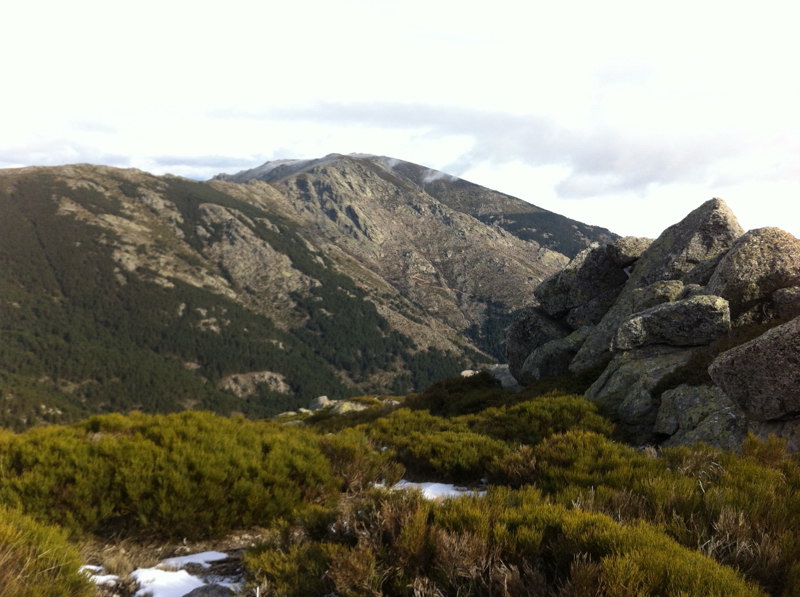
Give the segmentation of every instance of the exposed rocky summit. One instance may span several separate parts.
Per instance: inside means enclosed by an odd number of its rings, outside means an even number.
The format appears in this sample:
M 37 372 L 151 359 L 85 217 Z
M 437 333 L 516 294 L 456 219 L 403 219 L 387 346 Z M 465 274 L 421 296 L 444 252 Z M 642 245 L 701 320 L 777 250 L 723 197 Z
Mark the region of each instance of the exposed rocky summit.
M 591 333 L 571 364 L 571 370 L 576 373 L 582 373 L 608 363 L 612 356 L 611 346 L 620 324 L 636 312 L 635 291 L 654 283 L 669 280 L 681 280 L 692 272 L 695 267 L 725 252 L 744 231 L 727 205 L 719 199 L 711 199 L 692 212 L 680 222 L 668 228 L 644 251 L 632 267 L 631 274 L 616 300 Z
M 624 238 L 580 252 L 563 270 L 544 281 L 534 293 L 540 305 L 528 309 L 509 331 L 508 355 L 511 371 L 521 383 L 572 373 L 599 375 L 586 394 L 598 402 L 631 442 L 671 445 L 701 441 L 729 448 L 737 448 L 748 430 L 758 434 L 777 433 L 790 439 L 791 446 L 800 450 L 800 279 L 800 241 L 779 228 L 765 228 L 744 232 L 723 200 L 709 200 L 651 242 Z

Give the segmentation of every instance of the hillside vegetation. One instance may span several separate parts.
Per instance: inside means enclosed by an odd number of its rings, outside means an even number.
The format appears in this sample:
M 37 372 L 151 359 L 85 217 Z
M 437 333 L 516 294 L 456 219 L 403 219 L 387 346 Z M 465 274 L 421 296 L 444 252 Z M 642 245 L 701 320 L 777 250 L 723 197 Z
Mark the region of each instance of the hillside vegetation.
M 260 421 L 195 412 L 165 415 L 99 415 L 68 426 L 56 425 L 0 436 L 0 558 L 24 569 L 10 573 L 24 585 L 0 585 L 0 595 L 51 594 L 18 587 L 38 585 L 37 570 L 48 569 L 46 582 L 65 587 L 59 595 L 92 595 L 94 590 L 75 577 L 75 552 L 85 541 L 139 541 L 219 538 L 234 530 L 260 527 L 262 542 L 244 556 L 251 588 L 274 595 L 800 595 L 800 464 L 779 440 L 748 439 L 739 454 L 703 446 L 637 450 L 616 441 L 613 426 L 579 392 L 576 380 L 534 385 L 517 394 L 502 390 L 488 374 L 440 381 L 421 394 L 400 397 L 397 408 L 368 396 L 358 399 L 369 408 L 340 416 L 327 411 Z M 418 492 L 385 489 L 402 477 L 419 480 L 452 480 L 486 492 L 438 502 L 426 501 Z
M 526 304 L 535 285 L 567 263 L 564 246 L 576 250 L 611 233 L 559 217 L 517 199 L 450 178 L 435 185 L 439 200 L 424 187 L 375 157 L 329 156 L 302 169 L 272 168 L 287 175 L 270 182 L 229 177 L 203 182 L 94 165 L 0 170 L 0 425 L 20 430 L 42 422 L 69 423 L 97 413 L 137 411 L 162 414 L 193 408 L 257 418 L 295 409 L 323 394 L 335 399 L 372 392 L 400 394 L 423 389 L 442 377 L 504 358 L 503 336 L 515 310 Z M 532 237 L 489 220 L 508 207 L 542 216 Z M 476 197 L 488 212 L 476 212 Z

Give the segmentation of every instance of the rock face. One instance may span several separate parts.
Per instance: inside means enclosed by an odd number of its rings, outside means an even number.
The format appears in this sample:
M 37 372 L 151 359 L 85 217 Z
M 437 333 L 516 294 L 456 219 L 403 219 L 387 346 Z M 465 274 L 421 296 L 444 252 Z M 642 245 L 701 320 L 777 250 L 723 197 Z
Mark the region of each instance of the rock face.
M 653 430 L 660 403 L 659 397 L 654 391 L 661 380 L 686 363 L 691 356 L 691 351 L 669 347 L 652 346 L 629 352 L 622 353 L 614 358 L 598 379 L 586 392 L 587 397 L 601 404 L 604 412 L 610 416 L 622 430 L 628 440 L 637 445 L 652 442 Z
M 737 449 L 747 432 L 747 422 L 738 408 L 720 388 L 713 386 L 697 386 L 681 385 L 676 388 L 663 392 L 653 431 L 669 438 L 661 445 L 668 446 L 702 442 L 728 449 Z
M 580 347 L 591 330 L 590 326 L 586 326 L 575 331 L 563 338 L 552 340 L 534 349 L 528 356 L 522 365 L 518 374 L 520 383 L 525 384 L 543 378 L 563 376 L 569 374 L 569 365 Z
M 510 372 L 516 379 L 520 381 L 522 367 L 529 354 L 536 348 L 554 340 L 562 338 L 569 334 L 569 327 L 558 322 L 541 311 L 533 308 L 528 308 L 521 311 L 508 329 L 506 344 L 506 354 Z
M 800 285 L 800 241 L 790 234 L 777 228 L 762 228 L 750 231 L 740 238 L 722 259 L 713 274 L 707 286 L 708 292 L 724 296 L 729 299 L 732 316 L 736 318 L 770 300 L 773 293 L 777 290 Z
M 657 282 L 667 280 L 680 280 L 698 265 L 726 251 L 743 232 L 735 217 L 725 203 L 719 199 L 712 199 L 693 211 L 683 220 L 667 229 L 642 254 L 635 264 L 630 277 L 616 301 L 604 316 L 577 354 L 570 367 L 573 372 L 582 373 L 608 363 L 612 355 L 611 345 L 619 325 L 635 312 L 634 291 Z
M 663 344 L 673 346 L 696 346 L 708 344 L 715 339 L 728 333 L 731 327 L 728 301 L 718 296 L 701 295 L 682 300 L 661 304 L 637 313 L 625 320 L 618 328 L 613 345 L 615 350 L 629 350 L 651 344 Z
M 800 257 L 800 240 L 777 228 L 764 228 L 744 233 L 729 208 L 720 199 L 709 200 L 652 242 L 624 237 L 604 246 L 593 246 L 578 254 L 563 270 L 544 281 L 534 292 L 541 306 L 524 323 L 510 329 L 515 338 L 512 373 L 523 385 L 537 379 L 573 373 L 601 372 L 585 395 L 598 402 L 631 442 L 673 445 L 700 441 L 727 448 L 737 448 L 748 430 L 761 435 L 777 431 L 800 450 Z M 738 327 L 756 323 L 767 331 L 751 342 L 730 348 L 734 337 L 752 337 L 751 326 L 738 333 Z M 708 374 L 704 370 L 713 358 Z
M 751 419 L 763 422 L 800 417 L 800 317 L 789 322 L 769 330 L 757 338 L 720 354 L 710 366 L 709 373 L 714 382 L 724 390 Z

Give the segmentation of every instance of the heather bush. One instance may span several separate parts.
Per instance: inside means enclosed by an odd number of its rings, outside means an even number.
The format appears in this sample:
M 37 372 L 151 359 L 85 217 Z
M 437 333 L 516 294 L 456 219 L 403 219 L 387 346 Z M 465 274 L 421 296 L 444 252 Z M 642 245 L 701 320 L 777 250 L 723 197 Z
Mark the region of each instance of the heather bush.
M 223 418 L 206 413 L 188 412 L 172 415 L 97 416 L 71 427 L 36 428 L 20 435 L 3 437 L 0 446 L 0 499 L 19 506 L 35 516 L 80 532 L 143 534 L 190 538 L 219 535 L 235 527 L 269 523 L 272 519 L 302 510 L 304 506 L 334 499 L 340 482 L 335 478 L 313 432 L 292 427 L 286 429 L 272 423 Z
M 62 530 L 41 524 L 15 510 L 0 506 L 0 597 L 90 597 L 96 592 L 87 577 L 79 573 L 80 561 L 76 550 L 67 543 L 66 535 Z
M 613 432 L 613 425 L 598 413 L 597 405 L 581 396 L 573 395 L 554 395 L 550 394 L 516 404 L 488 408 L 476 414 L 465 416 L 461 418 L 473 431 L 509 442 L 524 444 L 535 444 L 552 435 L 569 431 L 589 431 L 608 436 Z
M 303 533 L 283 534 L 284 544 L 272 544 L 247 559 L 249 568 L 255 579 L 276 578 L 293 579 L 280 594 L 301 595 L 308 588 L 301 585 L 304 571 L 326 584 L 324 590 L 343 595 L 585 595 L 682 595 L 755 596 L 764 594 L 732 569 L 721 565 L 698 552 L 682 546 L 648 523 L 620 524 L 607 516 L 550 504 L 540 491 L 530 488 L 517 491 L 499 488 L 481 497 L 463 497 L 434 504 L 421 499 L 417 492 L 372 491 L 341 503 L 324 539 L 311 540 Z
M 476 482 L 486 475 L 492 466 L 492 462 L 506 453 L 509 449 L 505 443 L 482 434 L 472 432 L 464 422 L 434 416 L 426 411 L 414 411 L 407 409 L 401 409 L 377 421 L 369 428 L 370 434 L 379 445 L 387 446 L 396 451 L 398 460 L 414 475 L 455 482 Z

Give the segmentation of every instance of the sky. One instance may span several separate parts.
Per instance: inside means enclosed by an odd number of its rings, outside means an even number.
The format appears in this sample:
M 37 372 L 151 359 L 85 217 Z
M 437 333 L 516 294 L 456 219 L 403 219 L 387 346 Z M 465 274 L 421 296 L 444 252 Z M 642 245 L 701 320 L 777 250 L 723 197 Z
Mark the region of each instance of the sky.
M 87 162 L 204 179 L 253 167 L 272 159 L 321 157 L 330 153 L 369 153 L 411 161 L 511 194 L 544 208 L 626 235 L 654 237 L 706 200 L 718 196 L 728 203 L 745 229 L 776 225 L 800 237 L 800 47 L 795 6 L 787 1 L 558 1 L 344 0 L 187 2 L 182 0 L 115 2 L 92 0 L 12 0 L 6 8 L 0 44 L 5 82 L 0 99 L 0 168 Z

